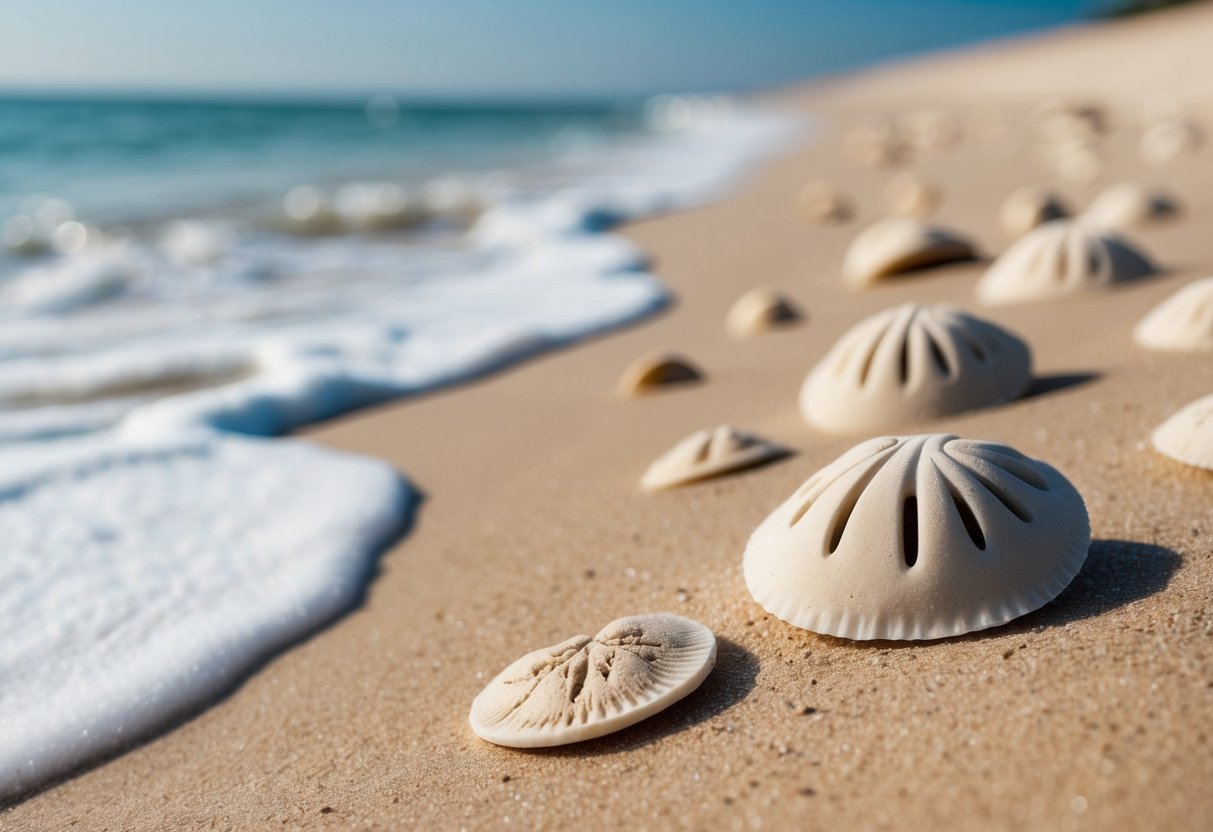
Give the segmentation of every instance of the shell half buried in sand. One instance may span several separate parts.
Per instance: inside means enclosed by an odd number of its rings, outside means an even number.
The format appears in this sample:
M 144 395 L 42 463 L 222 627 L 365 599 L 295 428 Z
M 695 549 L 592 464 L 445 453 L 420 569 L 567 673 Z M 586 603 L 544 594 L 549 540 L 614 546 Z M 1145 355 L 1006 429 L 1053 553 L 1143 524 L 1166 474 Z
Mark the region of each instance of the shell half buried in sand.
M 763 333 L 799 322 L 803 316 L 794 303 L 783 294 L 773 287 L 758 287 L 743 294 L 731 307 L 726 318 L 726 331 L 734 337 L 740 338 Z
M 1184 464 L 1213 471 L 1213 394 L 1189 404 L 1165 420 L 1152 434 L 1152 443 L 1159 452 Z
M 1005 234 L 1012 238 L 1018 238 L 1047 222 L 1067 217 L 1071 214 L 1064 202 L 1056 195 L 1046 190 L 1035 188 L 1022 188 L 1010 194 L 1004 202 L 1000 211 L 1000 224 Z
M 809 373 L 801 389 L 800 408 L 805 420 L 819 429 L 837 433 L 869 432 L 899 428 L 911 423 L 1016 399 L 1031 381 L 1031 355 L 1027 344 L 1015 335 L 990 322 L 948 305 L 920 305 L 911 303 L 891 308 L 864 320 L 848 331 Z
M 884 437 L 865 441 L 810 478 L 753 532 L 744 554 L 744 576 L 751 594 L 768 612 L 802 629 L 852 639 L 937 639 L 997 626 L 1043 606 L 1063 591 L 1083 565 L 1090 541 L 1089 519 L 1082 497 L 1059 471 L 1004 445 L 937 434 L 905 437 Z
M 612 622 L 593 637 L 582 635 L 523 656 L 497 675 L 473 701 L 468 722 L 480 738 L 499 745 L 526 748 L 557 746 L 599 737 L 626 728 L 668 707 L 696 690 L 711 671 L 716 659 L 716 640 L 711 631 L 697 621 L 671 614 L 659 613 L 625 617 Z
M 1128 242 L 1112 233 L 1095 229 L 1073 220 L 1057 220 L 1044 224 L 1013 243 L 988 269 L 977 284 L 977 298 L 983 305 L 994 306 L 1037 301 L 1101 289 L 1116 283 L 1139 278 L 1154 273 L 1155 269 L 1149 260 Z
M 634 397 L 668 386 L 700 381 L 704 375 L 690 360 L 671 352 L 660 351 L 643 355 L 626 368 L 618 384 L 618 390 L 622 396 Z
M 1134 338 L 1139 345 L 1153 350 L 1180 352 L 1197 352 L 1213 350 L 1213 275 L 1186 285 L 1153 309 L 1134 328 Z
M 668 488 L 752 467 L 788 455 L 788 450 L 771 442 L 728 425 L 722 425 L 717 427 L 698 431 L 684 439 L 652 463 L 641 478 L 641 487 L 649 491 Z
M 1178 212 L 1178 203 L 1174 198 L 1160 191 L 1149 189 L 1137 183 L 1125 182 L 1110 187 L 1099 194 L 1082 214 L 1081 220 L 1092 227 L 1112 229 L 1129 229 L 1174 217 Z
M 956 232 L 906 217 L 891 217 L 879 221 L 859 233 L 852 242 L 845 255 L 843 266 L 843 281 L 853 289 L 864 288 L 887 276 L 913 270 L 973 259 L 977 256 L 975 248 L 969 240 Z

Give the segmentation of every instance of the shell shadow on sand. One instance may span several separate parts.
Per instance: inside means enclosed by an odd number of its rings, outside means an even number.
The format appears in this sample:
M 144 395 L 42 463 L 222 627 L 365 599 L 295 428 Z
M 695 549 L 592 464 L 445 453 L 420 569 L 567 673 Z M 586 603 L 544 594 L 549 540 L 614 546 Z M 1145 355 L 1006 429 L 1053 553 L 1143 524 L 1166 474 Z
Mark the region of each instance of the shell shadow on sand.
M 717 637 L 717 655 L 715 667 L 696 691 L 663 711 L 628 728 L 599 738 L 562 746 L 528 749 L 502 749 L 508 751 L 537 756 L 588 757 L 625 753 L 651 744 L 704 722 L 726 711 L 744 699 L 755 687 L 759 669 L 758 659 L 753 653 L 730 639 Z

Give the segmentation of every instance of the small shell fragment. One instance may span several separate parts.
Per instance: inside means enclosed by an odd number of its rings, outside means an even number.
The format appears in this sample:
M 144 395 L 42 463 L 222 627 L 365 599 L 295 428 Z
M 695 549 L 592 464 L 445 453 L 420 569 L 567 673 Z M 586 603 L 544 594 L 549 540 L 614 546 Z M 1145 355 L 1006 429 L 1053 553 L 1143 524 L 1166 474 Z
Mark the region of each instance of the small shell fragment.
M 1134 338 L 1138 344 L 1148 349 L 1177 352 L 1192 352 L 1213 351 L 1213 275 L 1193 282 L 1183 287 L 1149 312 L 1134 328 Z
M 797 195 L 797 207 L 799 216 L 806 222 L 812 225 L 826 225 L 839 224 L 849 221 L 854 213 L 851 203 L 838 187 L 832 183 L 824 181 L 814 181 L 805 185 Z
M 1083 566 L 1090 541 L 1090 526 L 1082 497 L 1060 472 L 1005 445 L 938 434 L 866 440 L 814 475 L 760 525 L 748 541 L 743 560 L 744 578 L 754 599 L 770 613 L 799 628 L 850 639 L 937 639 L 997 626 L 1043 606 L 1061 593 Z
M 1025 342 L 1001 327 L 951 306 L 908 304 L 890 308 L 859 323 L 846 332 L 807 376 L 800 392 L 800 409 L 806 421 L 821 430 L 834 433 L 878 432 L 1018 398 L 1031 381 L 1031 354 Z
M 687 359 L 674 353 L 666 352 L 655 352 L 643 356 L 636 360 L 624 371 L 618 386 L 621 394 L 630 397 L 638 396 L 658 388 L 702 380 L 703 374 L 696 366 Z
M 681 441 L 651 464 L 641 479 L 642 488 L 649 491 L 668 488 L 752 467 L 788 455 L 787 450 L 767 440 L 727 425 L 698 431 Z
M 1204 469 L 1213 470 L 1213 394 L 1194 401 L 1172 415 L 1155 430 L 1151 437 L 1153 446 L 1161 453 L 1182 463 Z
M 796 305 L 780 292 L 772 287 L 758 287 L 743 294 L 731 307 L 726 317 L 726 329 L 729 334 L 738 338 L 759 334 L 796 323 L 802 319 L 802 315 Z
M 852 288 L 857 289 L 866 287 L 885 277 L 912 270 L 974 259 L 977 251 L 969 240 L 956 232 L 906 217 L 891 217 L 879 221 L 859 233 L 852 242 L 845 255 L 843 266 L 843 280 Z
M 943 192 L 939 187 L 923 180 L 911 173 L 904 173 L 891 178 L 884 191 L 885 204 L 889 211 L 897 215 L 917 217 L 925 217 L 935 212 L 943 199 Z
M 1071 214 L 1064 202 L 1056 195 L 1046 190 L 1035 188 L 1022 188 L 1009 195 L 1003 204 L 1000 213 L 1000 224 L 1007 236 L 1014 239 L 1020 237 L 1046 222 L 1067 217 Z
M 1125 182 L 1113 186 L 1100 193 L 1082 214 L 1081 219 L 1091 227 L 1126 230 L 1173 217 L 1178 211 L 1178 202 L 1165 192 L 1149 189 L 1135 182 Z
M 551 647 L 531 652 L 509 665 L 486 686 L 472 703 L 468 721 L 477 736 L 498 745 L 521 748 L 558 746 L 595 738 L 626 728 L 674 704 L 697 689 L 715 665 L 716 641 L 711 631 L 694 620 L 665 612 L 627 617 L 611 622 L 593 637 L 580 635 Z
M 1090 228 L 1075 220 L 1055 220 L 1038 227 L 1013 243 L 989 268 L 977 283 L 977 298 L 983 305 L 991 306 L 1030 302 L 1101 289 L 1113 284 L 1152 274 L 1155 270 L 1149 260 L 1128 242 L 1112 233 Z

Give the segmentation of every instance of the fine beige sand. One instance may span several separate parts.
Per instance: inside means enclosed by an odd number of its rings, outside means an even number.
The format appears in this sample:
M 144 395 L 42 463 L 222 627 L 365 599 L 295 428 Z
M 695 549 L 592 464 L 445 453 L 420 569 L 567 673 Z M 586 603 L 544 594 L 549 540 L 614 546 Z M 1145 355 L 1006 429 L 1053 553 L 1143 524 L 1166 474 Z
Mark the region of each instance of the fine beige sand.
M 1085 28 L 893 66 L 773 96 L 773 102 L 820 114 L 816 133 L 719 204 L 627 228 L 677 297 L 670 311 L 643 324 L 470 385 L 339 420 L 307 431 L 309 440 L 390 460 L 427 495 L 412 532 L 387 554 L 363 607 L 275 659 L 216 705 L 165 735 L 0 813 L 4 830 L 99 829 L 1061 829 L 1213 829 L 1213 474 L 1185 467 L 1149 449 L 1148 434 L 1173 410 L 1213 390 L 1209 355 L 1150 353 L 1133 344 L 1132 328 L 1144 313 L 1187 281 L 1213 272 L 1213 149 L 1162 168 L 1138 161 L 1139 114 L 1167 92 L 1213 128 L 1213 7 L 1195 7 L 1122 24 Z M 819 435 L 798 415 L 797 393 L 804 375 L 842 332 L 862 317 L 910 299 L 972 305 L 980 264 L 955 265 L 851 294 L 839 279 L 843 251 L 858 229 L 879 216 L 890 169 L 853 168 L 840 154 L 840 135 L 873 113 L 895 114 L 923 103 L 944 105 L 962 117 L 985 104 L 998 104 L 1011 130 L 992 149 L 972 138 L 907 166 L 944 190 L 935 220 L 971 233 L 991 255 L 1006 246 L 997 218 L 1004 197 L 1020 186 L 1053 186 L 1079 207 L 1106 185 L 1129 177 L 1167 188 L 1184 200 L 1182 219 L 1134 234 L 1167 272 L 1105 293 L 980 312 L 1030 341 L 1040 379 L 1025 400 L 916 427 L 1005 442 L 1062 470 L 1086 498 L 1096 541 L 1081 573 L 1056 602 L 1005 627 L 935 643 L 852 643 L 797 630 L 764 614 L 743 586 L 740 558 L 750 531 L 805 478 L 861 439 Z M 719 636 L 718 666 L 695 694 L 645 723 L 588 744 L 533 751 L 502 749 L 477 739 L 466 724 L 469 704 L 488 680 L 517 657 L 625 615 L 666 610 L 699 619 Z M 1041 99 L 1056 93 L 1095 97 L 1109 105 L 1114 127 L 1101 180 L 1079 188 L 1057 183 L 1027 147 L 1028 114 Z M 693 430 L 730 423 L 797 450 L 798 454 L 744 473 L 665 492 L 642 494 L 637 479 L 653 459 Z M 741 341 L 725 334 L 724 315 L 744 290 L 774 284 L 807 312 L 806 323 Z M 615 393 L 619 375 L 634 358 L 659 347 L 682 352 L 706 370 L 706 381 L 631 400 Z M 810 228 L 795 217 L 796 194 L 807 181 L 836 180 L 856 205 L 857 223 Z

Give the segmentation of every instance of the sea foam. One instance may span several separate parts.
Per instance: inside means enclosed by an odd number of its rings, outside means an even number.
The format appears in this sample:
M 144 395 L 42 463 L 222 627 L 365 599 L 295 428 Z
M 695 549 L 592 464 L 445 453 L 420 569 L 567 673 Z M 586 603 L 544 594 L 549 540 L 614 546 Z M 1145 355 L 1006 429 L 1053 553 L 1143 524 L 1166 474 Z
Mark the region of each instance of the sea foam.
M 542 187 L 497 187 L 477 195 L 488 206 L 462 239 L 416 237 L 407 245 L 383 236 L 296 237 L 210 219 L 193 228 L 176 222 L 152 240 L 103 238 L 73 254 L 48 258 L 0 283 L 0 504 L 0 799 L 11 797 L 161 729 L 235 682 L 266 656 L 357 602 L 383 544 L 408 524 L 413 500 L 404 479 L 380 463 L 270 437 L 342 412 L 491 372 L 528 355 L 633 321 L 662 307 L 668 298 L 641 251 L 609 230 L 618 222 L 700 203 L 717 195 L 756 160 L 783 143 L 796 127 L 780 116 L 713 106 L 707 111 L 670 98 L 653 113 L 659 131 L 553 173 Z

